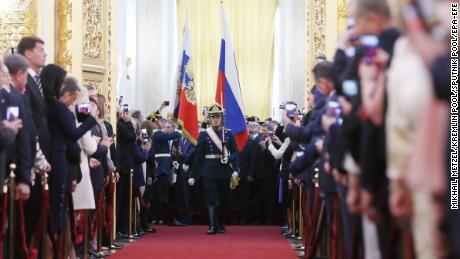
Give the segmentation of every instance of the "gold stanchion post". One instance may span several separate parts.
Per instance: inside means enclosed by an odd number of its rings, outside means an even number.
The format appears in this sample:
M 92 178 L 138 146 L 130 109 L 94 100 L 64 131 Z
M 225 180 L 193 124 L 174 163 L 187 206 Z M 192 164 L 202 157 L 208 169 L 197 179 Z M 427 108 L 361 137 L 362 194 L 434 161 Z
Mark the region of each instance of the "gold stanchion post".
M 9 258 L 15 258 L 15 240 L 16 242 L 15 236 L 16 218 L 15 203 L 16 185 L 15 172 L 16 168 L 16 164 L 10 164 L 10 171 L 8 184 L 10 193 L 9 198 L 9 205 L 10 209 L 8 222 L 9 230 L 9 245 L 8 243 L 9 251 L 8 249 Z
M 42 256 L 43 258 L 47 258 L 48 249 L 47 245 L 48 221 L 48 212 L 45 212 L 44 220 L 44 224 L 42 234 Z M 45 192 L 48 192 L 49 189 L 48 184 L 48 173 L 46 172 L 45 171 L 41 177 L 41 179 L 42 187 Z
M 133 182 L 133 169 L 130 170 L 129 179 L 129 218 L 128 231 L 128 235 L 130 239 L 133 238 L 132 233 L 132 208 L 133 198 L 132 194 L 133 190 L 132 188 Z
M 296 212 L 295 199 L 293 194 L 292 203 L 292 228 L 291 237 L 293 237 L 293 239 L 296 235 Z M 293 187 L 292 192 L 294 189 Z
M 299 238 L 301 241 L 301 245 L 303 248 L 304 244 L 304 221 L 303 223 L 304 212 L 303 207 L 304 209 L 303 198 L 303 183 L 302 181 L 299 185 Z
M 137 211 L 138 199 L 137 197 L 134 199 L 133 214 L 134 219 L 133 217 L 134 224 L 132 225 L 134 225 L 133 230 L 134 228 L 134 233 L 137 233 Z
M 112 197 L 112 221 L 112 229 L 110 232 L 110 239 L 109 237 L 110 243 L 110 248 L 113 248 L 114 244 L 114 241 L 116 237 L 116 184 L 116 174 L 114 171 L 111 175 L 112 179 L 112 183 L 114 187 L 114 189 Z
M 88 237 L 89 229 L 89 210 L 85 210 L 84 213 L 84 231 L 83 250 L 84 250 L 83 253 L 84 259 L 88 259 L 89 249 L 89 235 Z

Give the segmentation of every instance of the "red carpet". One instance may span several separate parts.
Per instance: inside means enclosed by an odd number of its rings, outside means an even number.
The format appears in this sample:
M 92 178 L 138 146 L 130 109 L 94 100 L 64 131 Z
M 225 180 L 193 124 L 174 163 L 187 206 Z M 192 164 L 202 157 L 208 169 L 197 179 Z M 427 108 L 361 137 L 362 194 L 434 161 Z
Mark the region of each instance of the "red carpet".
M 178 227 L 158 226 L 157 233 L 146 235 L 137 241 L 130 244 L 114 255 L 110 257 L 114 259 L 127 258 L 134 258 L 138 259 L 150 258 L 154 259 L 169 258 L 178 258 L 223 259 L 227 258 L 236 259 L 243 259 L 248 258 L 253 259 L 262 258 L 267 259 L 271 258 L 276 259 L 294 259 L 298 258 L 293 249 L 285 238 L 280 235 L 279 227 L 235 226 L 231 226 L 227 227 L 227 233 L 210 236 L 206 235 L 207 226 L 196 226 Z

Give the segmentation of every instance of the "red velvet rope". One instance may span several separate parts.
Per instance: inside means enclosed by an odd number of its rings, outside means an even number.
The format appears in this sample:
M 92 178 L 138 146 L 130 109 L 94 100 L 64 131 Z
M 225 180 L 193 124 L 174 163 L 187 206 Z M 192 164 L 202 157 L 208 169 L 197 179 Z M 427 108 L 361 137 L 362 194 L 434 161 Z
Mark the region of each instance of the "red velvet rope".
M 113 217 L 114 219 L 113 210 L 113 199 L 115 187 L 115 183 L 113 183 L 111 182 L 109 186 L 110 200 L 108 203 L 107 210 L 108 217 L 105 229 L 105 233 L 107 234 L 110 233 L 111 230 L 113 225 Z M 141 198 L 142 197 L 138 198 L 141 199 Z
M 90 238 L 94 240 L 96 235 L 97 230 L 99 226 L 99 224 L 103 224 L 103 226 L 105 226 L 104 213 L 104 197 L 105 193 L 103 188 L 99 194 L 96 209 L 94 216 L 93 224 L 91 229 Z M 100 218 L 101 212 L 103 217 L 101 222 Z
M 32 239 L 33 240 L 32 247 L 33 249 L 37 248 L 42 238 L 42 237 L 44 226 L 46 226 L 46 222 L 45 222 L 49 207 L 49 194 L 48 190 L 42 189 L 41 193 L 42 197 L 40 207 L 40 213 L 36 228 L 33 234 Z
M 4 243 L 4 239 L 6 234 L 6 224 L 7 220 L 8 200 L 8 193 L 3 193 L 5 194 L 1 195 L 1 202 L 2 210 L 0 224 L 1 224 L 0 229 L 0 256 L 3 255 L 3 251 L 4 247 L 3 248 Z
M 68 196 L 69 202 L 69 211 L 68 209 L 69 214 L 70 228 L 71 240 L 75 245 L 77 236 L 76 227 L 76 222 L 75 217 L 73 200 L 72 195 L 70 192 Z
M 77 225 L 76 226 L 76 233 L 75 244 L 80 244 L 82 241 L 83 243 L 85 227 L 85 223 L 86 211 L 82 210 L 78 212 L 79 214 L 79 221 Z

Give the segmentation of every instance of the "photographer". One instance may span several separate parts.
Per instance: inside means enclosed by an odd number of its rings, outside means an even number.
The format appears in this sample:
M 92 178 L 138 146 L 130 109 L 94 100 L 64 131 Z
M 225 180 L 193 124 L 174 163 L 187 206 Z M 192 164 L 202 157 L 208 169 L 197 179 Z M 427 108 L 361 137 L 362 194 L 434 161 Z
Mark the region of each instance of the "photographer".
M 137 151 L 136 143 L 137 136 L 135 132 L 134 127 L 131 121 L 131 115 L 127 104 L 124 104 L 122 110 L 118 113 L 117 130 L 117 149 L 119 153 L 119 159 L 120 157 L 119 166 L 120 178 L 119 183 L 117 186 L 117 202 L 118 236 L 120 238 L 127 238 L 128 226 L 129 198 L 130 170 L 134 170 L 135 166 L 135 155 Z

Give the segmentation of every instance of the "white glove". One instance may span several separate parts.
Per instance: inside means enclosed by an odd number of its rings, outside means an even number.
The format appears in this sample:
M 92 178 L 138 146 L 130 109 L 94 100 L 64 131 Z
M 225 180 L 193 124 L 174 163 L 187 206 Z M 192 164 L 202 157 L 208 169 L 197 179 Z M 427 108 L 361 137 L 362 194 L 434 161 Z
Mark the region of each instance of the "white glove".
M 191 186 L 193 186 L 195 183 L 195 179 L 193 178 L 189 178 L 188 180 L 188 184 Z
M 179 168 L 179 162 L 177 161 L 173 161 L 173 164 L 172 162 L 174 169 L 178 170 Z
M 184 165 L 183 163 L 182 168 L 184 171 L 184 172 L 188 172 L 189 168 L 189 165 L 185 164 Z
M 238 172 L 234 171 L 232 174 L 232 177 L 237 178 L 239 176 Z

